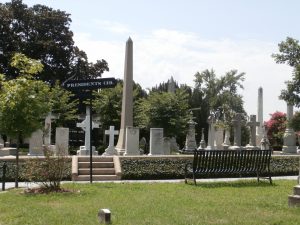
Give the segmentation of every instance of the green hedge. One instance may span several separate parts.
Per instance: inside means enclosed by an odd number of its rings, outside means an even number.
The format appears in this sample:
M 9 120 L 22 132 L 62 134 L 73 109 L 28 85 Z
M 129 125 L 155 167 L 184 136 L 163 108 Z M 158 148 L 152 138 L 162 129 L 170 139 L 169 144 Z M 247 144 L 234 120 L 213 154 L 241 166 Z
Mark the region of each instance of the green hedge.
M 122 179 L 180 179 L 184 178 L 184 168 L 186 163 L 192 162 L 193 156 L 185 157 L 166 157 L 120 157 L 120 161 L 122 170 Z M 299 175 L 299 156 L 272 156 L 270 164 L 271 176 L 294 175 Z M 206 175 L 201 177 L 205 178 L 226 177 L 239 177 L 239 174 L 232 174 L 228 175 L 220 174 L 216 174 L 212 175 Z M 256 174 L 249 174 L 245 176 L 252 176 Z
M 5 163 L 7 163 L 6 178 L 6 182 L 11 182 L 15 180 L 16 166 L 16 165 L 14 160 L 10 160 Z M 24 168 L 25 162 L 24 160 L 20 160 L 19 165 L 19 181 L 27 181 L 23 179 L 22 180 Z M 69 172 L 65 174 L 64 179 L 65 180 L 71 180 L 72 175 L 71 174 L 71 164 L 72 159 L 70 158 L 69 158 L 67 163 L 69 168 L 68 171 Z M 0 160 L 0 181 L 2 181 L 3 170 L 2 167 L 4 163 L 4 160 Z

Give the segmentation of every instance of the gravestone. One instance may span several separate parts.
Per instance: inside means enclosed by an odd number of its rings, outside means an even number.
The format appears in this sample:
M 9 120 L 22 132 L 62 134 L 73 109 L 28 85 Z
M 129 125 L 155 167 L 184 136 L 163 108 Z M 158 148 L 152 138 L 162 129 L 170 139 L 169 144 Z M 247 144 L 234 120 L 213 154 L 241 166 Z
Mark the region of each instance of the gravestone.
M 150 146 L 149 155 L 162 155 L 164 154 L 163 143 L 163 128 L 150 128 Z
M 224 133 L 224 129 L 220 127 L 216 128 L 215 129 L 215 145 L 217 150 L 223 150 L 223 141 Z
M 88 106 L 86 106 L 86 117 L 84 121 L 80 123 L 76 123 L 78 124 L 75 126 L 82 128 L 85 132 L 85 144 L 84 146 L 80 146 L 80 150 L 78 152 L 77 150 L 77 155 L 89 155 L 91 145 L 90 140 L 91 134 L 91 130 L 89 129 L 90 125 L 90 120 L 91 114 L 90 107 Z M 93 121 L 92 122 L 92 129 L 97 128 L 99 128 L 99 124 Z M 95 151 L 95 147 L 93 145 L 92 147 L 93 155 L 97 155 L 99 153 Z
M 297 154 L 296 139 L 296 135 L 292 127 L 288 124 L 287 124 L 285 132 L 283 138 L 284 142 L 282 150 L 283 154 Z M 287 121 L 291 120 L 293 116 L 293 105 L 287 104 Z
M 28 155 L 33 156 L 42 156 L 44 155 L 43 148 L 43 133 L 40 129 L 32 133 L 29 142 L 29 151 Z
M 56 142 L 55 145 L 55 149 L 56 155 L 68 155 L 69 149 L 69 128 L 61 127 L 57 127 L 56 130 L 55 138 Z
M 208 141 L 207 145 L 206 150 L 212 150 L 216 149 L 215 144 L 215 121 L 216 123 L 215 115 L 212 113 L 210 113 L 210 116 L 209 116 L 207 121 L 209 126 L 208 135 Z
M 120 155 L 123 155 L 125 151 L 126 129 L 127 126 L 133 127 L 133 43 L 130 37 L 126 43 L 125 56 L 124 80 L 123 91 L 122 104 L 121 121 L 119 138 L 116 147 L 116 149 Z
M 246 147 L 246 149 L 250 149 L 248 150 L 255 149 L 259 149 L 256 145 L 256 140 L 257 138 L 256 133 L 256 129 L 259 125 L 260 127 L 260 122 L 257 122 L 256 119 L 256 115 L 250 115 L 250 119 L 247 123 L 246 125 L 250 127 L 250 138 L 249 143 Z
M 242 114 L 240 113 L 236 113 L 232 121 L 232 122 L 234 129 L 234 145 L 230 147 L 229 148 L 229 149 L 234 150 L 240 150 L 242 148 L 241 145 L 241 132 L 242 118 Z
M 164 155 L 170 155 L 171 153 L 170 138 L 166 137 L 164 137 L 163 141 L 163 145 Z
M 260 149 L 263 150 L 269 150 L 270 148 L 270 143 L 267 137 L 267 128 L 266 126 L 262 126 L 264 127 L 263 137 L 260 143 Z
M 170 141 L 170 148 L 171 154 L 175 154 L 178 153 L 180 148 L 177 142 L 175 137 L 171 137 L 169 141 Z
M 185 146 L 183 150 L 184 153 L 194 153 L 194 150 L 198 148 L 197 147 L 195 136 L 195 126 L 197 123 L 193 121 L 192 116 L 188 123 L 188 131 L 186 137 Z
M 0 148 L 1 150 L 4 146 L 4 139 L 3 141 L 1 134 L 0 137 Z
M 114 131 L 115 127 L 111 125 L 109 130 L 105 130 L 105 134 L 108 135 L 109 135 L 109 145 L 105 150 L 105 151 L 102 155 L 104 156 L 117 155 L 118 153 L 115 148 L 114 143 L 114 136 L 119 134 L 119 131 L 115 130 Z
M 139 144 L 139 128 L 133 127 L 126 127 L 126 136 L 125 147 L 125 151 L 124 155 L 140 155 Z
M 145 137 L 142 137 L 139 142 L 140 152 L 141 155 L 143 155 L 147 149 L 147 142 Z
M 204 128 L 202 128 L 201 131 L 202 131 L 201 134 L 201 140 L 199 145 L 198 150 L 204 150 L 206 147 L 206 145 L 204 137 Z
M 231 142 L 230 144 L 230 130 L 229 129 L 225 129 L 225 134 L 224 138 L 223 147 L 224 150 L 228 150 L 230 146 Z

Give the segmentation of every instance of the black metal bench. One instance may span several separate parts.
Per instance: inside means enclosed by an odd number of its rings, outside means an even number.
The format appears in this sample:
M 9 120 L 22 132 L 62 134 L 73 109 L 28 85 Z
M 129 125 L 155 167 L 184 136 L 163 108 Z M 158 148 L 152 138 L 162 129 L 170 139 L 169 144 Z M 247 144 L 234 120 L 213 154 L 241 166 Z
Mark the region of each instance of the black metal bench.
M 269 179 L 271 185 L 272 184 L 272 180 L 269 169 L 271 156 L 271 150 L 195 150 L 194 155 L 193 162 L 185 165 L 185 182 L 186 184 L 188 179 L 193 179 L 196 186 L 196 176 L 206 175 L 237 174 L 241 176 L 247 174 L 256 174 L 258 183 L 260 178 Z M 264 174 L 267 176 L 260 176 Z

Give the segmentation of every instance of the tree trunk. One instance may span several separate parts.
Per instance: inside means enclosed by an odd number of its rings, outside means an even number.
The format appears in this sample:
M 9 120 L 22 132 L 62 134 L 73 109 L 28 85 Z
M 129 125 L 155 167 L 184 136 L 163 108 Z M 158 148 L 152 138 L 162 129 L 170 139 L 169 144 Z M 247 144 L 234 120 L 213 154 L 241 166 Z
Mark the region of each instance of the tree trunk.
M 17 142 L 16 157 L 16 167 L 15 182 L 15 188 L 18 188 L 18 184 L 19 170 L 19 149 L 20 143 L 21 133 L 19 133 L 17 138 Z

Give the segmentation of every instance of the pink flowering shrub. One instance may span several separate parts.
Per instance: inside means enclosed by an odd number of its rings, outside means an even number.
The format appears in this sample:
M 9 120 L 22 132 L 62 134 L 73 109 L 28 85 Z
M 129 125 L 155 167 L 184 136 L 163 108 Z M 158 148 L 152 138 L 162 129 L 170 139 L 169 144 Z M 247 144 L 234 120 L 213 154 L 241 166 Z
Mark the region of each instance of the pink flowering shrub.
M 267 128 L 268 132 L 267 131 L 268 138 L 270 142 L 271 146 L 282 146 L 283 144 L 283 136 L 286 128 L 287 122 L 287 120 L 286 113 L 276 111 L 275 113 L 269 115 L 271 116 L 270 120 L 266 121 L 265 124 Z

